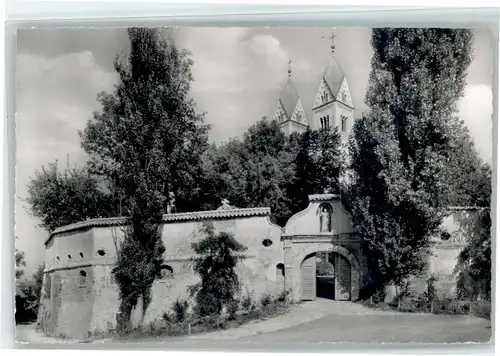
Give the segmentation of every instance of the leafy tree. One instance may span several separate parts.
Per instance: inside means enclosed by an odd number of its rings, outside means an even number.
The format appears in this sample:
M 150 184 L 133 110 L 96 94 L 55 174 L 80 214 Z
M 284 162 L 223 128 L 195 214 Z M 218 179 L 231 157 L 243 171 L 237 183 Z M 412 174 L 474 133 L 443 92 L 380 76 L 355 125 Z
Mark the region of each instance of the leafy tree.
M 330 130 L 322 130 L 312 131 L 308 130 L 302 134 L 290 136 L 289 141 L 290 149 L 295 151 L 294 167 L 295 166 L 294 178 L 287 190 L 291 199 L 293 214 L 306 208 L 309 202 L 308 195 L 312 194 L 339 193 L 339 179 L 341 172 L 341 165 L 342 161 L 340 136 L 337 128 Z
M 286 189 L 288 184 L 293 180 L 294 172 L 293 158 L 294 154 L 288 148 L 288 140 L 275 121 L 263 118 L 249 128 L 245 134 L 243 140 L 233 139 L 216 149 L 213 149 L 209 157 L 211 162 L 209 166 L 212 173 L 213 186 L 217 187 L 221 198 L 226 198 L 234 205 L 242 208 L 259 207 L 270 207 L 274 218 L 278 224 L 283 224 L 291 214 L 290 201 Z
M 32 276 L 34 281 L 23 281 L 19 286 L 22 295 L 16 295 L 16 323 L 35 320 L 37 316 L 40 302 L 43 278 L 44 265 L 40 265 Z
M 466 247 L 460 253 L 456 270 L 458 273 L 457 289 L 458 297 L 471 300 L 479 297 L 487 300 L 491 300 L 491 284 L 492 276 L 491 271 L 492 267 L 491 258 L 492 254 L 491 243 L 491 211 L 490 207 L 491 195 L 491 171 L 488 165 L 483 165 L 480 175 L 476 180 L 482 182 L 478 187 L 477 204 L 483 208 L 466 216 L 461 224 L 464 229 L 468 238 Z
M 355 123 L 349 147 L 352 156 L 350 165 L 352 180 L 346 190 L 346 202 L 353 218 L 354 225 L 363 237 L 369 253 L 372 274 L 370 284 L 379 287 L 391 282 L 401 286 L 406 278 L 421 271 L 425 265 L 425 256 L 431 235 L 437 231 L 449 200 L 446 165 L 450 151 L 460 134 L 457 130 L 457 100 L 462 94 L 471 57 L 471 46 L 472 36 L 470 30 L 452 29 L 381 28 L 372 30 L 372 44 L 374 51 L 366 101 L 370 111 Z
M 92 176 L 86 168 L 68 167 L 60 172 L 56 161 L 36 172 L 27 187 L 28 195 L 26 200 L 29 205 L 30 213 L 35 217 L 41 220 L 41 224 L 49 233 L 59 227 L 91 218 L 116 216 L 116 206 L 110 196 L 102 190 L 96 177 Z
M 103 111 L 97 112 L 81 134 L 83 148 L 90 157 L 89 167 L 93 173 L 104 177 L 122 203 L 123 215 L 130 217 L 124 240 L 120 248 L 114 273 L 120 290 L 122 319 L 121 328 L 128 327 L 131 310 L 142 296 L 145 310 L 149 306 L 152 282 L 160 275 L 161 265 L 165 249 L 161 237 L 161 224 L 162 216 L 171 200 L 171 193 L 175 194 L 175 207 L 178 211 L 197 207 L 199 194 L 197 178 L 202 171 L 202 152 L 206 148 L 208 126 L 203 124 L 203 116 L 195 113 L 195 103 L 189 97 L 192 61 L 188 52 L 179 49 L 171 38 L 164 38 L 157 29 L 143 28 L 130 28 L 128 32 L 130 43 L 130 52 L 127 60 L 114 62 L 120 80 L 112 94 L 101 93 L 98 97 Z
M 459 123 L 457 130 L 458 134 L 450 152 L 446 166 L 450 188 L 450 193 L 448 205 L 453 206 L 471 206 L 490 207 L 491 182 L 491 173 L 489 173 L 489 167 L 483 163 L 476 150 L 473 142 L 467 129 L 463 123 Z
M 249 128 L 245 134 L 243 140 L 233 139 L 217 148 L 213 147 L 209 150 L 206 169 L 213 191 L 228 199 L 234 205 L 242 208 L 253 207 L 271 207 L 273 220 L 282 227 L 290 217 L 307 206 L 309 194 L 337 192 L 341 158 L 340 151 L 340 137 L 337 130 L 325 131 L 308 131 L 303 134 L 294 133 L 288 137 L 284 135 L 276 121 L 263 118 Z
M 193 260 L 193 269 L 201 278 L 200 282 L 190 287 L 190 294 L 195 297 L 196 303 L 195 310 L 198 315 L 203 316 L 217 315 L 221 313 L 224 307 L 229 309 L 235 303 L 235 299 L 240 287 L 239 281 L 235 269 L 238 261 L 241 257 L 235 253 L 243 251 L 247 248 L 236 241 L 232 235 L 225 232 L 215 233 L 212 224 L 205 224 L 201 231 L 208 236 L 198 243 L 193 243 L 193 249 L 197 255 Z
M 15 273 L 16 279 L 17 279 L 21 278 L 24 274 L 24 272 L 22 268 L 26 266 L 25 255 L 25 253 L 16 249 L 15 256 L 15 260 L 16 268 Z

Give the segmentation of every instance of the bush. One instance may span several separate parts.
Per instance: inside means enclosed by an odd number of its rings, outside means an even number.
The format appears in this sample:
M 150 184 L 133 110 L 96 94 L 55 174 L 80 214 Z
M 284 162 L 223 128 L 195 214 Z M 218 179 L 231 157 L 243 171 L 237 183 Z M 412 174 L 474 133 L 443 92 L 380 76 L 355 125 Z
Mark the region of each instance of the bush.
M 471 304 L 472 309 L 471 313 L 476 316 L 482 318 L 484 318 L 490 320 L 491 318 L 491 301 L 478 301 Z
M 246 294 L 248 295 L 244 296 L 241 302 L 242 309 L 247 312 L 252 310 L 256 307 L 255 306 L 251 297 L 250 294 Z
M 261 301 L 261 305 L 262 307 L 266 307 L 273 303 L 273 300 L 271 296 L 272 295 L 266 294 L 262 296 Z
M 185 321 L 188 315 L 188 311 L 189 305 L 187 301 L 178 298 L 174 304 L 172 308 L 176 322 L 181 322 Z
M 235 318 L 239 308 L 239 304 L 240 304 L 238 299 L 235 299 L 227 303 L 227 312 L 229 320 L 234 320 Z
M 288 290 L 281 292 L 280 294 L 277 298 L 276 301 L 280 303 L 287 304 L 288 304 L 291 302 L 290 295 L 290 291 Z

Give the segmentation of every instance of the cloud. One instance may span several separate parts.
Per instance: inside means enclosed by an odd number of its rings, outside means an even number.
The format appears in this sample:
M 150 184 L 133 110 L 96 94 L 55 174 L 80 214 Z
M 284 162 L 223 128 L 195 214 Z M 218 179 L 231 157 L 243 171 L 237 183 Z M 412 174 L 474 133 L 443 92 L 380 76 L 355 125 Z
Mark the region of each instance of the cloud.
M 98 92 L 111 89 L 116 80 L 115 74 L 101 69 L 95 62 L 92 52 L 85 51 L 61 56 L 51 59 L 31 54 L 19 54 L 17 59 L 16 144 L 16 233 L 19 238 L 15 243 L 29 256 L 27 270 L 32 272 L 41 261 L 43 254 L 33 253 L 33 249 L 43 249 L 43 240 L 45 233 L 41 230 L 33 228 L 39 223 L 27 214 L 24 204 L 20 198 L 26 198 L 26 187 L 36 170 L 57 159 L 65 163 L 68 153 L 72 162 L 80 162 L 84 160 L 84 154 L 81 149 L 77 130 L 84 128 L 87 120 L 91 118 L 92 112 L 100 107 L 95 97 Z
M 492 163 L 492 123 L 493 101 L 492 89 L 491 85 L 475 84 L 473 85 L 468 85 L 465 89 L 464 97 L 459 102 L 459 116 L 465 123 L 468 127 L 478 152 L 485 162 Z
M 202 91 L 207 92 L 215 91 L 220 92 L 239 92 L 247 90 L 263 90 L 276 87 L 283 81 L 287 63 L 289 56 L 282 47 L 280 42 L 275 36 L 259 34 L 251 34 L 248 28 L 188 28 L 181 31 L 179 42 L 181 46 L 191 51 L 194 60 L 193 73 L 195 80 L 193 87 L 194 92 Z

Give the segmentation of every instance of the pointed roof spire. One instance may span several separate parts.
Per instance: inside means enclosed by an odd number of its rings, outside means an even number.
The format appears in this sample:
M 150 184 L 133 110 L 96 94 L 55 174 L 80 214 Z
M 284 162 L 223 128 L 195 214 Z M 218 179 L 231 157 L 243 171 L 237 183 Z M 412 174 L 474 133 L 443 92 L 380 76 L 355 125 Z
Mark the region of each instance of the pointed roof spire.
M 330 46 L 332 54 L 332 56 L 334 55 L 335 47 L 335 45 L 334 41 L 336 36 L 335 33 L 335 28 L 332 28 L 332 35 L 330 36 L 331 42 L 331 46 Z
M 290 58 L 289 57 L 288 64 L 288 77 L 290 80 L 292 71 L 291 68 L 291 63 L 292 63 Z

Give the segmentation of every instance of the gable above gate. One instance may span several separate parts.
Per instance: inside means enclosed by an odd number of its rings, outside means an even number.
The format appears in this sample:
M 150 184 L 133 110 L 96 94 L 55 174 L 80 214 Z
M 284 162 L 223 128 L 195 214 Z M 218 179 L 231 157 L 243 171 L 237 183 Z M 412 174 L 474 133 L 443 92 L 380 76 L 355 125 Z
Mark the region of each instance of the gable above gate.
M 307 208 L 292 216 L 287 223 L 284 229 L 286 235 L 308 235 L 323 234 L 327 235 L 346 234 L 355 233 L 349 216 L 342 206 L 339 195 L 333 194 L 321 194 L 319 195 L 309 195 L 309 204 Z

